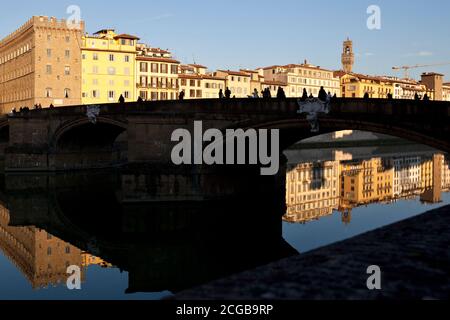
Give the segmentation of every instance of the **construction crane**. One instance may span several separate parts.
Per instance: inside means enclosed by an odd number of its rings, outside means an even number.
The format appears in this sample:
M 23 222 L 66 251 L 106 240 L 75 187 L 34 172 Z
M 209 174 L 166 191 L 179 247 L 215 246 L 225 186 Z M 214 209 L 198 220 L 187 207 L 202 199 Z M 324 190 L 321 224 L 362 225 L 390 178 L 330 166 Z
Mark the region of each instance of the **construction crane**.
M 450 65 L 450 62 L 443 62 L 445 63 L 440 63 L 424 65 L 405 66 L 397 67 L 393 67 L 392 69 L 397 71 L 400 70 L 404 70 L 405 79 L 409 79 L 409 71 L 412 69 L 414 69 L 428 67 L 441 66 Z

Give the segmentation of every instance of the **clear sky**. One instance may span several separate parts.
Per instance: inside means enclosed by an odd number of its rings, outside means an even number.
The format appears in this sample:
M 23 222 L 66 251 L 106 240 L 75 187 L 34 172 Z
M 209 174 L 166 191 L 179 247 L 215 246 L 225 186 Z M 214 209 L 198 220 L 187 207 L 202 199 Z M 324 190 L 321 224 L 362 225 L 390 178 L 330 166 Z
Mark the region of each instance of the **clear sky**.
M 348 36 L 354 41 L 356 60 L 355 71 L 370 74 L 402 74 L 391 71 L 392 66 L 450 62 L 450 0 L 343 0 L 230 0 L 226 1 L 206 0 L 177 0 L 165 1 L 143 0 L 121 1 L 89 0 L 16 0 L 1 3 L 0 36 L 5 36 L 34 15 L 43 15 L 67 18 L 66 8 L 70 5 L 78 5 L 89 34 L 103 28 L 115 28 L 118 32 L 134 34 L 153 46 L 169 49 L 184 63 L 200 62 L 211 69 L 226 68 L 253 68 L 278 64 L 298 63 L 307 59 L 310 63 L 331 69 L 339 69 L 342 41 Z M 369 16 L 366 11 L 369 5 L 378 5 L 381 9 L 381 30 L 368 30 L 366 22 Z M 417 78 L 423 70 L 446 73 L 446 79 L 450 82 L 450 65 L 416 70 L 411 74 Z

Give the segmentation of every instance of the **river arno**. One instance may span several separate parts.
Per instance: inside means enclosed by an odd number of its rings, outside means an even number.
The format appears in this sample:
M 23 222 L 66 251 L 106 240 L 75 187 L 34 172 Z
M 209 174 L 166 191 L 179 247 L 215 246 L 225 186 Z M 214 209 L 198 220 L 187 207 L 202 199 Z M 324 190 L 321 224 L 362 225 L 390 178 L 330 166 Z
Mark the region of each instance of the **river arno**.
M 181 201 L 145 204 L 129 201 L 129 180 L 102 175 L 92 183 L 79 178 L 55 192 L 39 186 L 59 184 L 59 178 L 50 177 L 30 179 L 5 177 L 6 190 L 2 195 L 0 215 L 0 299 L 160 299 L 170 294 L 292 255 L 309 251 L 419 214 L 450 203 L 450 173 L 448 157 L 438 151 L 420 146 L 388 147 L 287 151 L 288 167 L 286 179 L 286 193 L 287 212 L 282 222 L 263 212 L 278 209 L 267 202 L 242 204 L 238 209 L 229 203 L 211 203 L 199 205 Z M 69 291 L 65 284 L 67 278 L 66 269 L 69 264 L 82 266 L 82 291 Z M 147 182 L 132 189 L 142 192 L 152 183 Z

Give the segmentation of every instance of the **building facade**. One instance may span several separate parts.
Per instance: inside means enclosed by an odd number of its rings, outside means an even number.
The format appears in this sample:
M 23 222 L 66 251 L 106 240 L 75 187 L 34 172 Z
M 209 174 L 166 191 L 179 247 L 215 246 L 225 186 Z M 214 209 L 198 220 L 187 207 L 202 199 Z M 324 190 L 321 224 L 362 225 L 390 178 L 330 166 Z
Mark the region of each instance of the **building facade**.
M 135 82 L 137 87 L 139 97 L 144 100 L 154 101 L 163 100 L 176 100 L 178 97 L 180 87 L 178 78 L 180 62 L 174 59 L 169 51 L 158 48 L 152 48 L 140 43 L 138 46 L 138 53 L 136 61 L 136 73 L 137 77 Z
M 242 98 L 246 98 L 252 94 L 251 90 L 252 86 L 251 82 L 252 76 L 247 72 L 224 70 L 218 70 L 211 75 L 219 78 L 226 78 L 226 87 L 230 89 L 231 93 L 231 97 Z
M 31 108 L 35 105 L 46 107 L 52 105 L 56 107 L 66 105 L 76 105 L 81 103 L 81 77 L 80 44 L 84 29 L 84 21 L 76 25 L 70 24 L 63 20 L 59 20 L 53 17 L 34 16 L 16 31 L 0 41 L 0 110 L 2 114 L 8 113 L 15 108 L 27 107 Z
M 287 88 L 285 92 L 287 97 L 293 98 L 302 96 L 305 88 L 308 94 L 309 95 L 318 96 L 321 87 L 324 87 L 324 90 L 334 96 L 340 97 L 341 95 L 340 78 L 332 71 L 308 64 L 306 60 L 304 64 L 292 64 L 284 66 L 272 66 L 264 68 L 264 80 L 285 84 Z
M 321 217 L 330 215 L 339 208 L 339 201 L 340 197 L 339 186 L 339 178 L 340 174 L 339 169 L 339 161 L 328 161 L 321 163 L 304 163 L 297 165 L 289 165 L 286 181 L 286 187 L 287 193 L 286 198 L 287 208 L 287 212 L 284 219 L 290 222 L 301 222 L 305 223 L 312 220 L 315 220 Z
M 388 94 L 394 95 L 394 86 L 393 82 L 389 79 L 385 78 L 352 73 L 343 73 L 340 78 L 341 80 L 341 85 L 342 97 L 347 98 L 363 98 L 367 94 L 371 98 L 377 98 L 384 99 L 388 98 Z
M 137 37 L 125 34 L 116 34 L 113 29 L 105 29 L 97 32 L 93 35 L 87 35 L 83 36 L 81 44 L 82 48 L 82 104 L 88 104 L 111 103 L 117 102 L 122 94 L 126 101 L 135 101 L 136 97 L 135 74 L 135 66 L 137 53 L 136 48 Z

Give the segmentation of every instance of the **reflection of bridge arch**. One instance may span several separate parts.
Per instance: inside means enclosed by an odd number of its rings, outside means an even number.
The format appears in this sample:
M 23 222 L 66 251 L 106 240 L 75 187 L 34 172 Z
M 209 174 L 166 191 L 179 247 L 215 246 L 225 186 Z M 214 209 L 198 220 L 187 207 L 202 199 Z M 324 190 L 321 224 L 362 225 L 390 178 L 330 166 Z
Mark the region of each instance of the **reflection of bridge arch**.
M 251 129 L 279 129 L 281 137 L 280 146 L 280 152 L 300 141 L 312 137 L 344 130 L 356 130 L 383 134 L 393 136 L 446 151 L 450 149 L 450 143 L 439 139 L 435 139 L 430 135 L 419 132 L 413 128 L 401 123 L 397 125 L 393 124 L 386 124 L 381 121 L 374 121 L 345 119 L 338 117 L 328 116 L 320 119 L 320 132 L 314 133 L 311 132 L 311 126 L 306 119 L 298 118 L 293 118 L 279 119 L 267 122 L 258 120 L 247 121 L 236 123 L 229 127 L 223 129 L 234 129 L 243 128 L 244 130 Z
M 99 117 L 96 124 L 91 123 L 87 118 L 78 119 L 61 125 L 55 132 L 51 141 L 51 146 L 56 150 L 65 148 L 69 142 L 73 146 L 82 144 L 87 145 L 93 145 L 97 146 L 104 144 L 108 144 L 112 145 L 119 135 L 127 130 L 127 123 L 104 117 Z

